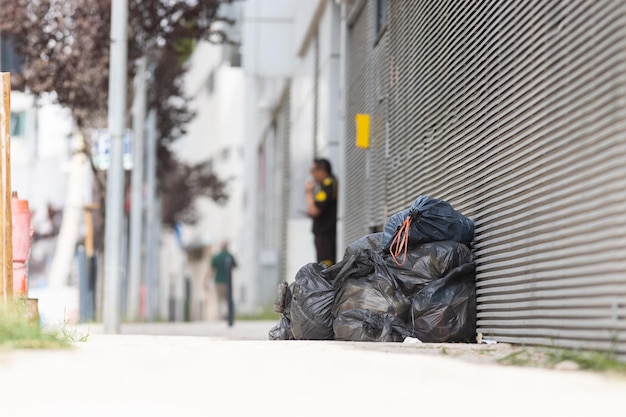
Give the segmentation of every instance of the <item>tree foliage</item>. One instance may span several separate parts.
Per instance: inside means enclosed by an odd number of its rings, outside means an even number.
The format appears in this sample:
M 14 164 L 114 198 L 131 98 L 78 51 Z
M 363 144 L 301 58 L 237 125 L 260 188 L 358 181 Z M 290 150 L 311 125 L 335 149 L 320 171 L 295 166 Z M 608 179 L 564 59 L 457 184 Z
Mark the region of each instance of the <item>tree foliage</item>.
M 147 55 L 152 68 L 147 106 L 156 111 L 158 123 L 157 166 L 159 190 L 164 201 L 162 222 L 170 226 L 180 221 L 192 223 L 198 219 L 192 203 L 197 196 L 204 195 L 219 203 L 227 200 L 226 185 L 215 173 L 203 171 L 202 167 L 187 165 L 176 159 L 170 145 L 186 133 L 186 127 L 195 115 L 187 107 L 188 100 L 183 91 L 182 78 L 185 72 L 184 62 L 191 42 L 202 39 L 212 42 L 230 42 L 224 31 L 215 28 L 215 22 L 233 23 L 218 16 L 218 7 L 233 0 L 151 0 L 129 0 L 128 76 L 129 94 L 132 98 L 132 81 L 135 71 L 134 60 L 143 55 Z M 59 104 L 69 108 L 80 131 L 88 141 L 90 129 L 106 127 L 110 38 L 111 2 L 106 0 L 2 0 L 2 16 L 0 30 L 4 36 L 13 36 L 17 52 L 24 58 L 22 72 L 11 76 L 13 88 L 26 89 L 36 96 L 50 92 L 55 94 Z

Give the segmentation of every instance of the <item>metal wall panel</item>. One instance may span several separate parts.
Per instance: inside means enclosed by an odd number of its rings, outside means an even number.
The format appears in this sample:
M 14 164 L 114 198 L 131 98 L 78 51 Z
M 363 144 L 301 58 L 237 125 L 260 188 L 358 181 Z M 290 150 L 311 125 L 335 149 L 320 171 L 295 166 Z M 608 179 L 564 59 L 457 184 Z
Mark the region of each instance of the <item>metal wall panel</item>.
M 375 2 L 368 0 L 356 2 L 351 6 L 348 47 L 348 77 L 346 139 L 344 143 L 346 158 L 346 171 L 345 202 L 346 206 L 345 233 L 345 242 L 349 243 L 383 226 L 386 219 L 386 181 L 387 109 L 388 60 L 386 32 L 376 33 L 375 24 L 376 14 Z M 354 144 L 355 135 L 354 116 L 359 113 L 369 114 L 371 119 L 369 149 L 358 149 Z
M 387 115 L 387 83 L 388 77 L 387 70 L 388 66 L 387 41 L 386 31 L 379 34 L 374 34 L 377 38 L 371 56 L 372 73 L 369 82 L 369 111 L 371 115 L 371 141 L 368 153 L 368 167 L 367 171 L 369 192 L 369 213 L 368 222 L 371 229 L 383 227 L 387 217 L 385 208 L 387 179 L 386 173 Z
M 366 162 L 367 152 L 362 149 L 356 148 L 354 140 L 356 134 L 354 120 L 355 113 L 368 113 L 368 82 L 371 70 L 368 59 L 370 55 L 371 45 L 371 8 L 367 1 L 357 9 L 353 9 L 353 21 L 349 27 L 348 38 L 347 75 L 347 103 L 346 141 L 344 141 L 346 160 L 345 174 L 347 178 L 338 180 L 346 182 L 343 188 L 345 209 L 346 215 L 344 221 L 344 242 L 349 243 L 365 235 L 368 231 L 368 189 L 366 177 Z
M 626 3 L 610 1 L 421 1 L 389 1 L 389 154 L 387 160 L 387 204 L 391 214 L 407 207 L 420 194 L 444 199 L 477 223 L 474 250 L 477 265 L 478 331 L 494 339 L 506 342 L 600 349 L 626 355 L 626 108 L 626 54 Z

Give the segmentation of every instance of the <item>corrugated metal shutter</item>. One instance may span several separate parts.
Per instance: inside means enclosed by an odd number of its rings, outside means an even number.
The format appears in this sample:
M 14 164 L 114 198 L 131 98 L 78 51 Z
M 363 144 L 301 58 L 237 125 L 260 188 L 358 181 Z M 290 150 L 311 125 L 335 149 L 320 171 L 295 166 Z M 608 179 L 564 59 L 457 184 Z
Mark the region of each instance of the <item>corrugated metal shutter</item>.
M 387 135 L 386 113 L 387 109 L 387 72 L 388 64 L 386 33 L 377 34 L 373 25 L 375 10 L 371 1 L 361 1 L 354 4 L 351 9 L 348 48 L 349 53 L 348 60 L 347 129 L 345 142 L 347 159 L 345 196 L 346 212 L 345 226 L 346 231 L 345 242 L 349 243 L 383 226 L 386 218 L 385 202 L 386 188 L 386 162 L 385 158 Z M 355 135 L 354 116 L 359 113 L 365 113 L 371 115 L 370 138 L 370 149 L 357 149 L 354 142 Z
M 610 1 L 468 1 L 390 1 L 389 142 L 387 202 L 391 214 L 406 207 L 420 194 L 445 199 L 476 222 L 475 254 L 477 263 L 478 331 L 498 341 L 607 350 L 626 357 L 626 163 L 625 87 L 626 3 Z
M 368 154 L 368 178 L 370 211 L 369 216 L 369 228 L 382 228 L 387 217 L 385 208 L 386 196 L 386 184 L 387 178 L 386 174 L 387 110 L 387 86 L 388 74 L 387 31 L 380 34 L 376 34 L 379 38 L 374 46 L 371 59 L 373 70 L 370 82 L 369 109 L 371 116 L 371 142 Z
M 370 31 L 371 27 L 370 8 L 367 2 L 358 2 L 362 5 L 356 9 L 352 9 L 353 21 L 350 26 L 348 35 L 347 80 L 347 114 L 345 150 L 346 159 L 345 164 L 346 179 L 342 179 L 345 183 L 343 188 L 345 209 L 344 230 L 344 242 L 349 243 L 367 234 L 368 230 L 367 218 L 369 214 L 368 209 L 368 191 L 366 173 L 366 163 L 367 151 L 355 147 L 355 134 L 354 114 L 368 112 L 368 92 L 370 65 L 368 58 L 372 47 Z

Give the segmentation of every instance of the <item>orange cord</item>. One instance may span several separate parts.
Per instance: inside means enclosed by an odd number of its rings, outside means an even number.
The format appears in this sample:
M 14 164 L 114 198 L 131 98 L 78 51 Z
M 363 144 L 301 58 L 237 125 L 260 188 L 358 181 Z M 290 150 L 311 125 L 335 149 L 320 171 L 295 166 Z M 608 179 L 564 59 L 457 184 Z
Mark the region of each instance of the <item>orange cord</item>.
M 399 228 L 394 237 L 391 243 L 389 250 L 392 257 L 395 263 L 399 266 L 403 266 L 406 262 L 406 257 L 408 248 L 409 238 L 409 233 L 411 224 L 413 217 L 412 215 L 408 215 Z M 399 263 L 398 258 L 402 253 L 403 259 L 401 263 Z

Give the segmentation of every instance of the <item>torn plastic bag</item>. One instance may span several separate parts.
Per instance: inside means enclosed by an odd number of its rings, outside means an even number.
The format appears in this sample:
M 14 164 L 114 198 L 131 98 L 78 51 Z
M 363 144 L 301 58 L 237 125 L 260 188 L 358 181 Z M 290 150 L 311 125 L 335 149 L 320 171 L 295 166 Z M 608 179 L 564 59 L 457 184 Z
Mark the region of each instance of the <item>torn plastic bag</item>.
M 403 233 L 402 227 L 406 224 L 404 220 L 411 221 L 408 225 L 408 248 L 421 243 L 450 240 L 465 244 L 469 246 L 474 236 L 474 222 L 457 211 L 445 201 L 424 196 L 419 196 L 410 207 L 391 216 L 387 221 L 384 227 L 382 245 L 384 251 L 388 253 L 398 232 Z
M 284 313 L 289 315 L 290 304 L 292 296 L 291 295 L 291 291 L 289 285 L 286 281 L 281 281 L 279 284 L 276 297 L 273 305 L 274 311 L 282 314 Z
M 333 339 L 333 321 L 332 310 L 335 292 L 334 287 L 321 276 L 320 272 L 327 267 L 319 263 L 309 263 L 302 267 L 298 272 L 290 288 L 292 296 L 290 304 L 291 331 L 295 339 L 329 340 Z
M 452 241 L 441 241 L 435 242 L 421 243 L 408 250 L 405 257 L 406 261 L 402 266 L 398 266 L 389 253 L 383 256 L 405 295 L 410 298 L 421 289 L 424 285 L 433 280 L 444 276 L 452 269 L 461 265 L 473 262 L 473 256 L 471 250 L 464 244 Z
M 271 329 L 268 334 L 270 340 L 292 340 L 294 339 L 293 335 L 291 331 L 291 326 L 289 318 L 285 314 L 281 314 L 280 320 L 278 324 Z
M 436 279 L 427 284 L 413 297 L 407 326 L 411 333 L 411 337 L 415 337 L 424 342 L 475 342 L 476 330 L 476 303 L 475 266 L 472 262 L 454 268 L 442 278 Z
M 401 342 L 410 334 L 404 322 L 395 315 L 386 313 L 379 313 L 363 309 L 353 309 L 342 312 L 335 321 L 335 339 L 339 340 L 358 341 L 395 342 Z
M 359 250 L 368 249 L 374 251 L 382 251 L 382 240 L 383 232 L 377 232 L 362 237 L 347 245 L 346 249 L 344 253 L 344 258 L 345 258 L 355 253 Z
M 333 284 L 336 290 L 332 313 L 335 319 L 333 325 L 336 339 L 338 334 L 356 334 L 350 329 L 343 329 L 343 326 L 353 327 L 366 325 L 359 320 L 362 319 L 351 314 L 341 318 L 343 313 L 352 310 L 364 310 L 381 314 L 388 314 L 399 318 L 402 322 L 406 321 L 410 300 L 403 294 L 381 255 L 377 252 L 365 248 L 349 256 L 338 263 L 324 270 L 324 274 L 334 275 Z
M 274 311 L 280 313 L 280 318 L 279 323 L 270 330 L 268 335 L 270 340 L 293 340 L 294 338 L 291 329 L 291 322 L 290 318 L 291 302 L 292 297 L 291 292 L 291 286 L 285 281 L 281 281 L 278 286 L 277 290 L 277 294 L 273 304 Z

